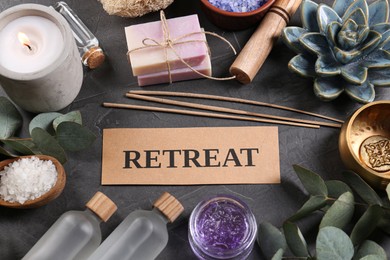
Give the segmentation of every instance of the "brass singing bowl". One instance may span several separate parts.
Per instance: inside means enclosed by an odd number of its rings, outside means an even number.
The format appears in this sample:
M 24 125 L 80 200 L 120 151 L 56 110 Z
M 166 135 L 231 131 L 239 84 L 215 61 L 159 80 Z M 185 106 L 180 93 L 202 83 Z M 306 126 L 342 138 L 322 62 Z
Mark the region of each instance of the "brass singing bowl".
M 45 205 L 59 196 L 63 190 L 66 182 L 66 176 L 64 168 L 62 164 L 56 159 L 50 156 L 44 155 L 35 155 L 31 156 L 22 156 L 10 159 L 4 160 L 0 162 L 0 170 L 1 172 L 4 168 L 6 166 L 13 162 L 22 158 L 29 158 L 33 156 L 45 161 L 49 160 L 52 161 L 56 168 L 57 172 L 57 180 L 53 187 L 47 192 L 38 198 L 32 200 L 28 200 L 23 204 L 16 202 L 9 202 L 4 200 L 0 198 L 0 206 L 12 208 L 18 208 L 22 209 L 39 207 Z
M 376 101 L 363 106 L 359 109 L 343 124 L 339 139 L 339 149 L 342 160 L 346 167 L 360 175 L 364 180 L 374 188 L 385 189 L 390 181 L 390 101 Z

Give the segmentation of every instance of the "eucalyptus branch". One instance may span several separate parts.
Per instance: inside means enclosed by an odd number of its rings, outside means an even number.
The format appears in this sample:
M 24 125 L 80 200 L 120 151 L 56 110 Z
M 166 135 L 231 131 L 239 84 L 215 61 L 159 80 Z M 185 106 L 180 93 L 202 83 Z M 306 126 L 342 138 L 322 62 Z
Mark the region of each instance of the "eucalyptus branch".
M 30 137 L 26 138 L 19 138 L 13 135 L 23 124 L 22 116 L 13 104 L 5 97 L 0 97 L 0 121 L 5 123 L 0 125 L 0 140 L 7 148 L 0 146 L 0 154 L 5 157 L 16 157 L 20 155 L 27 155 L 42 154 L 51 156 L 57 158 L 63 165 L 67 160 L 67 156 L 66 152 L 75 152 L 85 149 L 93 143 L 96 137 L 91 131 L 83 127 L 81 114 L 78 110 L 65 114 L 54 112 L 39 114 L 30 121 L 29 128 Z
M 351 259 L 355 255 L 359 259 L 365 256 L 374 255 L 379 259 L 388 259 L 384 250 L 376 243 L 365 239 L 377 228 L 381 228 L 384 232 L 389 233 L 390 227 L 390 212 L 388 208 L 388 199 L 382 200 L 377 193 L 355 173 L 351 172 L 344 174 L 352 188 L 342 181 L 325 181 L 317 174 L 298 165 L 294 165 L 294 169 L 306 191 L 310 194 L 309 198 L 300 209 L 283 224 L 283 232 L 269 223 L 260 223 L 259 228 L 258 241 L 261 249 L 268 259 Z M 304 237 L 298 227 L 294 222 L 303 218 L 318 210 L 325 212 L 319 225 L 319 231 L 316 241 L 316 255 L 312 256 L 309 251 Z M 361 206 L 366 208 L 355 224 L 350 235 L 346 234 L 342 229 L 350 224 L 355 213 L 355 206 Z M 288 247 L 295 256 L 282 256 Z M 361 197 L 364 203 L 354 201 L 355 193 Z M 390 187 L 387 192 L 390 199 Z M 329 207 L 324 210 L 327 205 Z M 330 258 L 328 256 L 334 256 Z

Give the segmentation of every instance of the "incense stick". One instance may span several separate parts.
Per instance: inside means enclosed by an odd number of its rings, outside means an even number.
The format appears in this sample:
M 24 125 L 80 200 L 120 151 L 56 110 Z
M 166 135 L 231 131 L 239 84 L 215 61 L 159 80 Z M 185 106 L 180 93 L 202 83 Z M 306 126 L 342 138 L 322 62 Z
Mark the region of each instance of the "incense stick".
M 340 123 L 344 123 L 344 121 L 334 118 L 310 112 L 289 107 L 268 103 L 257 101 L 238 98 L 229 97 L 213 95 L 193 93 L 176 92 L 164 91 L 151 91 L 137 90 L 133 90 L 128 92 L 130 93 L 146 95 L 172 96 L 180 97 L 208 99 L 222 101 L 226 101 L 253 105 L 260 106 L 268 107 L 285 110 L 312 116 L 329 120 Z
M 319 128 L 319 125 L 314 125 L 298 123 L 284 121 L 267 119 L 247 117 L 230 115 L 213 113 L 206 112 L 192 111 L 177 109 L 164 108 L 158 107 L 153 107 L 127 104 L 111 103 L 106 102 L 102 104 L 104 107 L 129 109 L 150 111 L 170 113 L 189 115 L 207 117 L 215 118 L 232 119 L 245 121 L 249 121 L 267 123 L 280 124 L 294 126 L 312 128 Z
M 153 97 L 140 95 L 129 93 L 125 95 L 130 98 L 143 100 L 165 104 L 199 109 L 217 112 L 221 112 L 230 114 L 234 114 L 264 118 L 266 118 L 284 121 L 300 123 L 313 125 L 317 125 L 331 127 L 339 128 L 342 126 L 339 124 L 325 122 L 321 122 L 309 120 L 296 119 L 292 118 L 277 116 L 265 114 L 250 112 L 251 111 L 240 110 L 214 106 L 198 104 L 187 102 L 173 100 Z

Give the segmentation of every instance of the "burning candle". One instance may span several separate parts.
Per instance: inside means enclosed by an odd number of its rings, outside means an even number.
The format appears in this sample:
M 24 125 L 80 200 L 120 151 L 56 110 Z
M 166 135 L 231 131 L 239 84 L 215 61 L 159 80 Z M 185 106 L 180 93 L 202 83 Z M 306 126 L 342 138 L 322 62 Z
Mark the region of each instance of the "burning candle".
M 81 87 L 83 75 L 83 71 L 78 52 L 70 27 L 61 15 L 56 12 L 53 8 L 35 4 L 24 4 L 16 6 L 4 11 L 0 15 L 0 84 L 11 99 L 20 107 L 31 112 L 41 112 L 56 111 L 62 109 L 71 103 L 76 97 Z
M 58 50 L 62 49 L 64 44 L 64 40 L 58 27 L 51 21 L 45 18 L 38 16 L 25 16 L 14 20 L 9 23 L 1 30 L 0 35 L 0 65 L 12 71 L 20 73 L 31 73 L 36 72 L 49 66 L 59 57 L 60 53 Z

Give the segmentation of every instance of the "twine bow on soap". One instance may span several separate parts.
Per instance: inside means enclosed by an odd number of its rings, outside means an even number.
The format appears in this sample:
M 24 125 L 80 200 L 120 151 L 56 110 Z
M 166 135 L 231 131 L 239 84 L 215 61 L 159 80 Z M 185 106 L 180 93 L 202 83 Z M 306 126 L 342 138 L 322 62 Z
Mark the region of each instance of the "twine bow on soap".
M 205 43 L 208 50 L 208 54 L 210 55 L 210 49 L 206 41 L 207 40 L 182 40 L 185 38 L 192 35 L 199 34 L 206 34 L 214 36 L 226 42 L 233 51 L 235 55 L 237 54 L 235 49 L 229 41 L 223 37 L 215 33 L 206 31 L 189 33 L 181 36 L 175 39 L 171 39 L 169 30 L 167 20 L 163 11 L 160 11 L 160 18 L 162 27 L 163 35 L 163 41 L 159 42 L 152 38 L 146 37 L 142 42 L 143 46 L 127 51 L 128 57 L 130 53 L 140 50 L 152 47 L 162 47 L 164 50 L 164 54 L 166 62 L 170 85 L 172 82 L 171 67 L 168 58 L 168 49 L 172 50 L 175 55 L 184 65 L 197 74 L 203 77 L 214 80 L 228 80 L 235 79 L 235 76 L 225 77 L 220 78 L 218 77 L 209 76 L 200 72 L 195 69 L 183 59 L 175 49 L 173 45 L 182 44 L 196 42 L 201 42 Z

